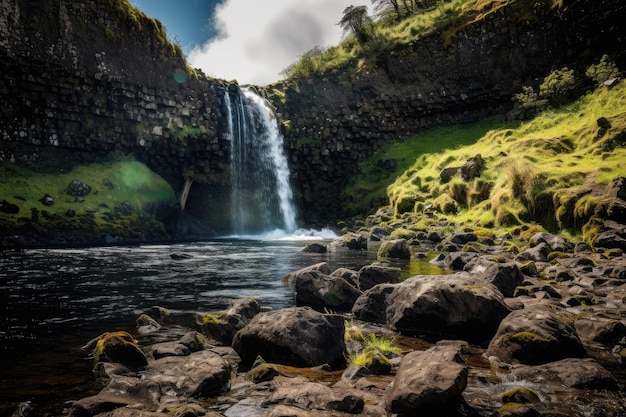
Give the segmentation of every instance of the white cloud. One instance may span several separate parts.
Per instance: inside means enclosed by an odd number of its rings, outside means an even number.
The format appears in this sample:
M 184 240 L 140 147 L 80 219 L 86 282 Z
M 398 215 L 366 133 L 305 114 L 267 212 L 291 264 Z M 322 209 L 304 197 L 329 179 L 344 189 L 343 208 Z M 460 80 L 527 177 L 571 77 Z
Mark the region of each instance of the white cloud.
M 318 45 L 324 47 L 338 44 L 341 40 L 342 28 L 336 24 L 341 19 L 343 10 L 349 5 L 366 5 L 371 9 L 369 0 L 227 0 L 216 8 L 214 24 L 221 36 L 189 52 L 187 57 L 191 66 L 202 69 L 207 75 L 227 80 L 235 79 L 242 83 L 265 85 L 281 79 L 280 72 L 289 65 L 297 61 L 299 56 Z

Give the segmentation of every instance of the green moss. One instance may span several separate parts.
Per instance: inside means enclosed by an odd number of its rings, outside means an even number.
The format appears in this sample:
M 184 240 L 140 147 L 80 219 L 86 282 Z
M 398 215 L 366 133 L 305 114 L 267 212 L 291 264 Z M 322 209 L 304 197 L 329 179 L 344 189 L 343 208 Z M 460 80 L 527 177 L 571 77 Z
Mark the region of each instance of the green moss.
M 522 332 L 512 333 L 507 335 L 508 340 L 514 343 L 521 344 L 549 345 L 555 344 L 558 341 L 552 337 L 546 338 L 531 332 L 523 331 Z M 521 286 L 517 288 L 522 288 Z
M 529 388 L 523 387 L 519 387 L 504 393 L 499 396 L 500 401 L 504 404 L 510 403 L 527 404 L 531 404 L 540 402 L 540 398 L 538 394 L 535 390 Z
M 330 305 L 334 305 L 341 301 L 341 297 L 338 291 L 333 289 L 330 289 L 323 294 L 324 301 Z
M 205 325 L 215 325 L 220 323 L 220 316 L 218 315 L 213 314 L 209 313 L 205 313 L 200 316 L 200 321 L 199 319 L 200 324 Z

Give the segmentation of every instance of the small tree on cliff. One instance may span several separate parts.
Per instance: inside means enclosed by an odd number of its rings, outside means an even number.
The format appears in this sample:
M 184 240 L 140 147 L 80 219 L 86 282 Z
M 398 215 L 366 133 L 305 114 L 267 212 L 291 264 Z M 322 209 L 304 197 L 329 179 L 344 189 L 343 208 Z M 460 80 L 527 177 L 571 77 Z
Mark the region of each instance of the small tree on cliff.
M 369 16 L 367 6 L 353 6 L 352 5 L 344 9 L 342 18 L 338 24 L 342 27 L 345 33 L 350 33 L 354 34 L 359 44 L 363 46 L 365 44 L 371 39 L 373 27 L 372 19 Z

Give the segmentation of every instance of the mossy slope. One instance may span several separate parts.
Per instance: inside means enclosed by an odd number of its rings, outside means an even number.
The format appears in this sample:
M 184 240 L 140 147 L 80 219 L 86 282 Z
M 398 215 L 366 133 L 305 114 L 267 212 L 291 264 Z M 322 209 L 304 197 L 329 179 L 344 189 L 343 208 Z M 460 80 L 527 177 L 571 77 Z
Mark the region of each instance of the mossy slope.
M 104 235 L 110 235 L 108 244 L 129 239 L 138 241 L 164 235 L 163 225 L 155 219 L 158 208 L 175 204 L 175 193 L 169 184 L 143 164 L 131 159 L 117 161 L 80 165 L 65 173 L 40 173 L 9 163 L 0 164 L 0 198 L 5 206 L 9 205 L 13 208 L 7 212 L 0 212 L 0 228 L 5 239 L 14 234 L 33 241 L 22 242 L 36 244 L 39 239 L 42 243 L 74 244 L 97 244 Z M 91 192 L 83 197 L 73 197 L 67 191 L 68 185 L 74 180 L 82 181 L 91 187 Z M 44 205 L 40 200 L 47 194 L 53 199 L 52 205 Z
M 386 189 L 395 220 L 417 222 L 423 212 L 439 212 L 458 225 L 479 226 L 516 226 L 526 223 L 536 223 L 551 231 L 567 231 L 576 234 L 594 217 L 607 218 L 613 216 L 616 199 L 606 195 L 607 186 L 615 177 L 626 176 L 626 142 L 624 132 L 626 128 L 626 82 L 622 82 L 612 88 L 601 88 L 568 105 L 543 112 L 529 122 L 505 125 L 501 120 L 500 127 L 493 128 L 476 140 L 476 132 L 489 125 L 485 124 L 463 127 L 430 130 L 383 148 L 361 167 L 373 165 L 377 160 L 405 155 L 398 165 L 404 164 L 407 156 L 414 158 L 414 162 Z M 448 181 L 441 181 L 440 174 L 444 169 L 463 165 L 467 159 L 479 153 L 486 162 L 480 177 L 465 182 L 457 173 Z M 346 193 L 366 192 L 357 185 Z M 603 117 L 611 125 L 606 129 L 606 123 L 598 122 Z M 489 121 L 493 126 L 499 122 Z M 430 148 L 430 152 L 419 152 Z M 375 187 L 367 191 L 375 192 Z M 352 184 L 362 183 L 356 180 Z

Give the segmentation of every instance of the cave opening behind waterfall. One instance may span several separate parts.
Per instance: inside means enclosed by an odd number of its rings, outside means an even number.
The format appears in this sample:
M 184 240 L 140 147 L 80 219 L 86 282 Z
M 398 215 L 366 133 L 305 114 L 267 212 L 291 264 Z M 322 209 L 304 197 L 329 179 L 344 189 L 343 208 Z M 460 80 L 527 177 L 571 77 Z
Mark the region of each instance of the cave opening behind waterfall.
M 268 102 L 249 88 L 239 88 L 231 84 L 226 91 L 224 97 L 227 120 L 227 134 L 231 142 L 231 196 L 230 200 L 232 229 L 233 235 L 257 235 L 274 231 L 278 229 L 291 234 L 296 228 L 296 218 L 289 176 L 289 168 L 283 145 L 284 138 L 279 130 L 276 117 Z

